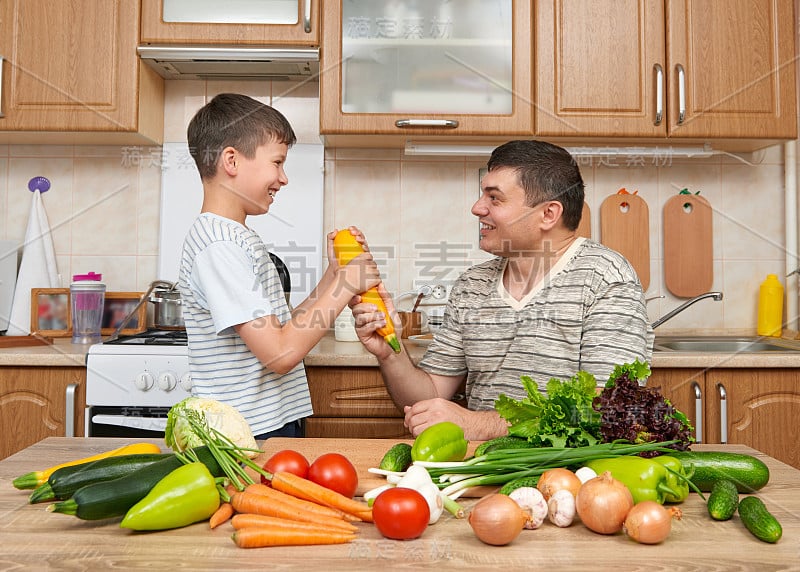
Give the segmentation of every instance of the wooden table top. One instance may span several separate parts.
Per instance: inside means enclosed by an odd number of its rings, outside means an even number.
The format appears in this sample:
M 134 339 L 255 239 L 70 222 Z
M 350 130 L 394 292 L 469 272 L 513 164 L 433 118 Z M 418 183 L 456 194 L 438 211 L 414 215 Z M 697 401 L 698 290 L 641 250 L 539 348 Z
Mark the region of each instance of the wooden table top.
M 139 534 L 119 528 L 119 519 L 92 522 L 46 512 L 45 505 L 28 505 L 27 492 L 14 489 L 10 480 L 24 473 L 110 449 L 131 441 L 120 439 L 50 437 L 0 462 L 0 570 L 36 569 L 103 570 L 107 569 L 274 570 L 296 569 L 334 571 L 386 568 L 484 570 L 488 568 L 558 570 L 755 570 L 800 569 L 800 471 L 744 446 L 698 445 L 693 449 L 745 452 L 760 457 L 771 469 L 770 483 L 757 494 L 783 526 L 783 537 L 776 545 L 764 543 L 752 536 L 736 517 L 726 522 L 712 522 L 701 499 L 694 493 L 680 506 L 684 519 L 674 522 L 671 535 L 662 545 L 640 545 L 620 534 L 608 536 L 595 534 L 578 522 L 563 530 L 546 522 L 539 530 L 525 530 L 512 544 L 502 547 L 486 546 L 475 537 L 468 523 L 445 512 L 439 522 L 429 527 L 419 539 L 402 542 L 383 539 L 372 524 L 360 523 L 357 541 L 347 545 L 250 549 L 238 549 L 230 539 L 230 523 L 210 531 L 206 522 L 175 530 Z M 393 440 L 285 439 L 267 441 L 265 455 L 288 445 L 312 458 L 323 452 L 342 452 L 353 460 L 365 482 L 369 480 L 366 468 L 376 465 Z M 460 500 L 468 508 L 475 502 L 474 497 Z

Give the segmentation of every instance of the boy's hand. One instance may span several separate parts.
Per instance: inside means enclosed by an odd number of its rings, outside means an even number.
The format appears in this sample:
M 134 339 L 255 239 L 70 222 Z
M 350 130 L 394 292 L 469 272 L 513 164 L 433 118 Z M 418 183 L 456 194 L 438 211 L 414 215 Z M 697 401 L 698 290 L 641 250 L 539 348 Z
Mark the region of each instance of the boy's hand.
M 327 243 L 327 250 L 329 267 L 336 270 L 339 266 L 337 258 L 335 254 L 333 243 L 334 239 L 338 232 L 336 229 L 326 235 Z M 349 227 L 349 229 L 356 239 L 361 245 L 365 252 L 369 252 L 369 248 L 362 232 L 354 226 Z
M 366 252 L 356 257 L 345 266 L 341 267 L 337 270 L 337 277 L 338 285 L 346 290 L 352 297 L 378 285 L 381 281 L 379 270 L 370 253 Z

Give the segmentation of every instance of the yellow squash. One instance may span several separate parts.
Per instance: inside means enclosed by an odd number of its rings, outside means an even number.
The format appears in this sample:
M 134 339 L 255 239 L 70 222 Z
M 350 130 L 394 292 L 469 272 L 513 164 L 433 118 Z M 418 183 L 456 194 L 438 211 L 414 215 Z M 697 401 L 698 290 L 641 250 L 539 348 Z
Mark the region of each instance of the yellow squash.
M 88 457 L 67 462 L 39 471 L 32 471 L 14 479 L 12 483 L 15 488 L 20 489 L 33 489 L 48 481 L 49 476 L 59 468 L 86 463 L 109 457 L 134 454 L 152 454 L 161 453 L 161 449 L 157 444 L 143 442 L 128 445 L 109 451 Z
M 365 292 L 361 293 L 362 301 L 376 305 L 385 317 L 386 325 L 377 331 L 393 349 L 397 353 L 401 352 L 401 347 L 396 335 L 394 325 L 383 300 L 375 287 L 374 287 Z M 346 265 L 360 254 L 364 252 L 362 246 L 351 233 L 347 228 L 338 232 L 334 239 L 334 249 L 338 263 L 342 266 Z

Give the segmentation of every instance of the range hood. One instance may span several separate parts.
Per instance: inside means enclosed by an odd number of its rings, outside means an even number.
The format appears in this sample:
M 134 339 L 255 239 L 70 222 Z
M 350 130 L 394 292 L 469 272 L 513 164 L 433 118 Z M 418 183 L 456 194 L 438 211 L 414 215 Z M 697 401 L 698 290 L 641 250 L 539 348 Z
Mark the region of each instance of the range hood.
M 303 79 L 317 81 L 319 73 L 319 51 L 315 48 L 269 48 L 238 46 L 173 46 L 143 45 L 138 47 L 138 52 L 143 62 L 155 69 L 164 79 L 196 79 L 211 80 L 230 79 L 293 80 Z

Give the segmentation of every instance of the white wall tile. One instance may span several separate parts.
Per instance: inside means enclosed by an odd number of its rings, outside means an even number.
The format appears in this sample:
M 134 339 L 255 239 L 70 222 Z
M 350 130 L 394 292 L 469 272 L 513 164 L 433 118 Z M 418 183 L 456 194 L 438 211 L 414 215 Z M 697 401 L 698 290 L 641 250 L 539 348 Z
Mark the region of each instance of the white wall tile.
M 73 254 L 85 256 L 98 255 L 136 256 L 137 221 L 138 167 L 120 167 L 117 159 L 75 159 L 75 189 L 73 205 L 73 227 L 81 230 L 73 235 Z

